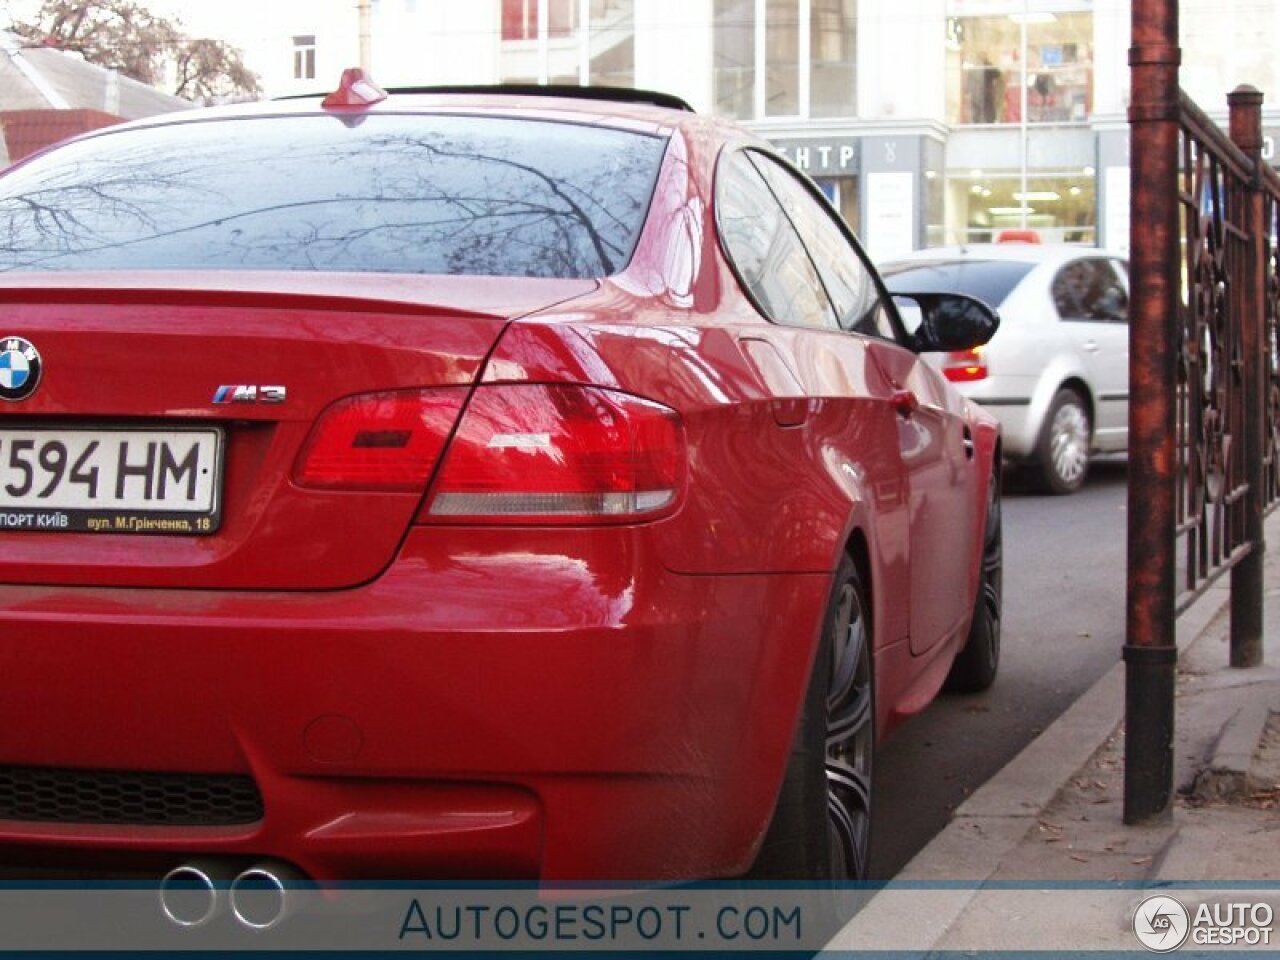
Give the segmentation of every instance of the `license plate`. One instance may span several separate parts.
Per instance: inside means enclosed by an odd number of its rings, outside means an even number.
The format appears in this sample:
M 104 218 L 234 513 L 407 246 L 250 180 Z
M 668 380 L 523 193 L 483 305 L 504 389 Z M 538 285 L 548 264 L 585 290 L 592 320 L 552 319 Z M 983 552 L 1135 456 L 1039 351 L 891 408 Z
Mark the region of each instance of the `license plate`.
M 201 535 L 213 533 L 219 526 L 223 431 L 218 428 L 168 429 L 58 428 L 0 427 L 0 531 L 139 533 Z

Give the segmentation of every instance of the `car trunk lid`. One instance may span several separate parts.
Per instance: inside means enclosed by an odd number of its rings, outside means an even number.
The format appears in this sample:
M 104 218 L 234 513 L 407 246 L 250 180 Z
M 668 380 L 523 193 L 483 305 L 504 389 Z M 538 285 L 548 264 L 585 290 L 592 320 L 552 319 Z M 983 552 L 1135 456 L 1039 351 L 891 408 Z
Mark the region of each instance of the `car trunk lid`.
M 42 381 L 28 398 L 0 406 L 0 513 L 10 518 L 0 530 L 0 581 L 14 583 L 229 589 L 334 589 L 364 583 L 386 568 L 411 523 L 425 489 L 361 490 L 313 488 L 295 482 L 295 465 L 320 414 L 345 397 L 388 391 L 453 390 L 459 405 L 508 320 L 594 290 L 594 280 L 267 273 L 44 274 L 0 278 L 0 338 L 22 337 L 38 350 Z M 131 446 L 111 462 L 138 472 L 118 489 L 138 502 L 123 512 L 143 518 L 121 526 L 108 511 L 97 530 L 84 529 L 84 512 L 70 525 L 25 526 L 13 516 L 57 514 L 38 502 L 56 472 L 66 481 L 76 459 L 93 440 L 115 443 L 124 431 Z M 147 489 L 195 489 L 194 463 L 184 461 L 197 434 L 206 438 L 203 484 L 214 484 L 215 510 L 163 523 L 165 500 L 140 500 Z M 82 464 L 79 492 L 86 493 L 89 459 Z M 57 484 L 47 503 L 66 493 Z M 217 465 L 206 459 L 221 445 Z

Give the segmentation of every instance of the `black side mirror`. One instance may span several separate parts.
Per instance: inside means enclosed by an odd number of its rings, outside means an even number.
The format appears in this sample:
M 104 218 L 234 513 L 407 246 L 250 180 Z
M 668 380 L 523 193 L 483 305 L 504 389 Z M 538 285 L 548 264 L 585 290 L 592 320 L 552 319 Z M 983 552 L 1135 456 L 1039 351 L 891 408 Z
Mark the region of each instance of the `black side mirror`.
M 902 293 L 890 291 L 894 299 L 909 299 L 918 310 L 919 321 L 913 332 L 911 347 L 918 353 L 933 352 L 949 352 L 969 350 L 987 343 L 998 329 L 1000 320 L 995 310 L 980 300 L 966 295 L 950 293 Z

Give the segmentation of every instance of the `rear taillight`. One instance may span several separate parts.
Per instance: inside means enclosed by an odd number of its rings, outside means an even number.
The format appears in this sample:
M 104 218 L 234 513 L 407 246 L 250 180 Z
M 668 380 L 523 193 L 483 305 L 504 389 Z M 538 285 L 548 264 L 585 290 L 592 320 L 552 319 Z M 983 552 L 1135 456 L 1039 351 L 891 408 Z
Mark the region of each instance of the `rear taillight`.
M 446 387 L 433 389 L 362 394 L 337 401 L 321 415 L 299 456 L 292 478 L 299 486 L 328 489 L 374 491 L 424 491 L 468 393 L 467 387 Z
M 431 522 L 498 523 L 592 523 L 653 518 L 673 509 L 685 479 L 685 436 L 679 416 L 667 407 L 613 391 L 583 386 L 514 384 L 477 387 L 447 452 L 420 519 Z
M 942 371 L 947 380 L 959 383 L 981 381 L 989 375 L 983 347 L 979 346 L 968 350 L 952 352 L 947 354 Z

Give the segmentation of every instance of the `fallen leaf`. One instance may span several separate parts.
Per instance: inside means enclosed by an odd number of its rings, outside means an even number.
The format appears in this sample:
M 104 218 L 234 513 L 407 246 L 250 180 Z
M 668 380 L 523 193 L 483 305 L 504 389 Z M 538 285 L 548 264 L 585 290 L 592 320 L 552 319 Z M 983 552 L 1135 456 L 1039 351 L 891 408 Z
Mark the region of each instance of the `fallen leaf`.
M 1153 856 L 1144 856 L 1146 857 L 1137 858 L 1131 861 L 1132 864 L 1137 865 L 1147 865 L 1153 862 Z
M 1089 859 L 1085 857 L 1081 856 L 1077 854 L 1071 854 L 1070 857 L 1072 860 L 1083 863 L 1088 863 Z

